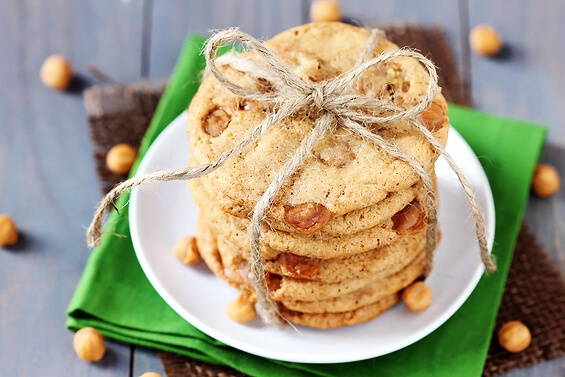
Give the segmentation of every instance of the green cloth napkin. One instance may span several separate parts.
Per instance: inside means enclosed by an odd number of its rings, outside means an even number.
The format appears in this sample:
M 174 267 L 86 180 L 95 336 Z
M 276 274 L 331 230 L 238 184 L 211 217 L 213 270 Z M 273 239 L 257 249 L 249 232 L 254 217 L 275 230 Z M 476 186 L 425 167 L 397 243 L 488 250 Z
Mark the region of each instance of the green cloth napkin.
M 126 342 L 174 352 L 207 362 L 226 365 L 255 376 L 481 376 L 506 278 L 529 193 L 532 173 L 538 158 L 546 132 L 544 128 L 523 122 L 484 114 L 452 104 L 449 112 L 453 126 L 463 135 L 479 157 L 489 179 L 494 197 L 496 212 L 496 232 L 493 252 L 498 262 L 498 272 L 483 276 L 473 293 L 460 309 L 441 327 L 415 344 L 388 355 L 363 361 L 337 364 L 305 364 L 284 362 L 258 357 L 232 348 L 204 334 L 185 321 L 164 302 L 147 280 L 135 256 L 129 233 L 127 204 L 130 194 L 123 194 L 116 205 L 124 209 L 118 214 L 115 210 L 109 217 L 105 231 L 129 236 L 124 238 L 108 235 L 104 236 L 102 246 L 93 251 L 68 309 L 67 328 L 74 330 L 87 326 L 97 327 L 106 337 Z M 199 74 L 204 66 L 204 59 L 200 52 L 205 38 L 191 35 L 186 41 L 171 78 L 140 148 L 138 162 L 161 131 L 179 114 L 186 109 L 199 84 Z

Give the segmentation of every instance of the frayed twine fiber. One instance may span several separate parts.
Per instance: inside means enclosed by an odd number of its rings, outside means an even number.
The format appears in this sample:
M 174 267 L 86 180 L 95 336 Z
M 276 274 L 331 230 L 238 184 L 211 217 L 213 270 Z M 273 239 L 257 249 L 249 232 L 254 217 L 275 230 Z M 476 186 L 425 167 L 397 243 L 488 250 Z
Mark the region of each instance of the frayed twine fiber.
M 371 60 L 369 57 L 383 32 L 377 29 L 371 30 L 364 54 L 353 68 L 329 81 L 316 83 L 301 80 L 287 65 L 256 39 L 236 29 L 229 29 L 217 33 L 209 39 L 204 52 L 207 62 L 207 68 L 221 85 L 236 95 L 248 99 L 276 105 L 277 111 L 270 114 L 246 137 L 233 149 L 225 152 L 215 162 L 173 171 L 162 171 L 134 177 L 120 184 L 108 193 L 101 202 L 87 231 L 87 240 L 90 247 L 100 246 L 102 234 L 102 220 L 105 212 L 123 192 L 133 187 L 149 182 L 187 180 L 202 177 L 218 169 L 227 160 L 261 137 L 274 125 L 303 109 L 312 109 L 320 114 L 311 133 L 304 138 L 294 155 L 278 173 L 254 208 L 250 232 L 251 264 L 259 312 L 265 323 L 282 327 L 284 323 L 267 291 L 263 261 L 260 254 L 261 224 L 269 207 L 286 178 L 293 174 L 318 141 L 328 132 L 337 127 L 343 127 L 375 144 L 390 155 L 407 163 L 421 178 L 427 190 L 428 221 L 426 254 L 427 258 L 427 274 L 431 270 L 437 241 L 437 221 L 436 200 L 431 177 L 415 159 L 370 130 L 367 126 L 374 124 L 390 125 L 403 120 L 414 126 L 446 161 L 457 176 L 466 194 L 472 213 L 482 261 L 487 271 L 492 272 L 496 267 L 488 251 L 484 219 L 473 192 L 464 175 L 444 148 L 421 122 L 420 116 L 431 104 L 438 90 L 438 75 L 432 62 L 417 52 L 407 49 L 384 52 Z M 385 63 L 399 56 L 411 57 L 419 61 L 430 75 L 427 93 L 418 105 L 408 109 L 402 109 L 389 102 L 355 93 L 350 89 L 364 71 L 376 65 Z M 273 91 L 260 92 L 242 87 L 230 81 L 217 69 L 216 62 L 218 49 L 225 44 L 239 42 L 253 50 L 264 62 L 260 65 L 232 53 L 221 59 L 224 64 L 239 64 L 246 73 L 258 72 L 273 85 Z

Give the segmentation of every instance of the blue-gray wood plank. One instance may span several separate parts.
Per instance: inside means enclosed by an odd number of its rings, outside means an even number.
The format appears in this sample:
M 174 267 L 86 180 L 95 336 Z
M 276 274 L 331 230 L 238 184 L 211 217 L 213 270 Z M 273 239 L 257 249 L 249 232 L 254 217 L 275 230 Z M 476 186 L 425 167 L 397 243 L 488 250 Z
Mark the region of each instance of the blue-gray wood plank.
M 155 1 L 153 5 L 153 16 L 149 72 L 151 78 L 167 77 L 171 72 L 183 42 L 188 33 L 199 33 L 206 36 L 210 35 L 210 30 L 238 27 L 243 31 L 261 39 L 267 39 L 284 30 L 302 24 L 303 5 L 301 0 L 275 1 L 248 0 L 238 1 L 208 0 L 195 0 L 190 2 L 179 0 L 167 0 L 165 1 Z
M 462 26 L 460 21 L 461 13 L 460 5 L 458 1 L 446 0 L 426 1 L 408 0 L 382 0 L 378 1 L 364 0 L 358 0 L 354 1 L 342 1 L 342 11 L 345 18 L 355 24 L 367 26 L 373 26 L 381 24 L 390 24 L 394 23 L 403 24 L 416 24 L 426 26 L 439 25 L 444 30 L 455 55 L 455 58 L 459 65 L 460 71 L 463 71 L 464 51 L 461 40 L 462 30 Z
M 0 376 L 129 376 L 131 346 L 108 341 L 108 357 L 96 364 L 87 363 L 77 358 L 72 348 L 72 333 L 64 329 L 66 308 L 73 293 L 89 253 L 85 245 L 84 226 L 89 223 L 94 206 L 101 198 L 93 162 L 85 112 L 80 94 L 59 93 L 42 86 L 38 76 L 40 65 L 50 53 L 59 53 L 67 56 L 78 72 L 85 72 L 86 63 L 93 62 L 121 80 L 138 80 L 140 76 L 140 39 L 142 9 L 140 1 L 124 2 L 110 0 L 75 1 L 10 0 L 2 3 L 0 14 L 0 160 L 0 213 L 11 214 L 25 238 L 16 249 L 0 249 Z
M 467 9 L 469 28 L 482 24 L 491 24 L 498 29 L 506 44 L 505 51 L 494 59 L 486 59 L 476 54 L 470 54 L 468 78 L 474 105 L 479 110 L 526 120 L 549 126 L 547 144 L 540 161 L 555 165 L 563 178 L 565 175 L 565 131 L 563 127 L 565 91 L 565 79 L 560 62 L 565 58 L 564 38 L 565 34 L 565 2 L 558 0 L 540 2 L 499 0 L 473 0 L 464 2 Z M 531 195 L 524 220 L 532 229 L 541 243 L 556 263 L 561 272 L 565 277 L 565 187 L 551 198 L 541 199 Z M 563 376 L 565 372 L 565 356 L 525 369 L 512 371 L 502 376 Z
M 485 59 L 475 54 L 471 55 L 471 83 L 473 102 L 478 109 L 511 117 L 532 121 L 549 127 L 547 142 L 541 161 L 557 166 L 562 177 L 565 177 L 565 130 L 564 126 L 565 110 L 563 103 L 565 99 L 565 75 L 563 74 L 561 61 L 565 58 L 565 4 L 559 0 L 544 1 L 542 5 L 527 1 L 517 1 L 510 3 L 503 0 L 490 1 L 486 0 L 470 1 L 469 12 L 470 27 L 483 23 L 495 24 L 506 42 L 507 50 L 502 56 L 496 59 Z M 535 231 L 537 237 L 551 255 L 565 275 L 565 188 L 555 196 L 544 200 L 531 196 L 525 220 Z M 504 12 L 493 12 L 492 9 L 504 9 Z
M 275 1 L 247 0 L 238 2 L 227 0 L 200 0 L 189 2 L 177 0 L 70 1 L 10 0 L 0 13 L 0 147 L 0 213 L 11 213 L 27 239 L 19 250 L 0 250 L 0 370 L 7 375 L 34 375 L 45 374 L 83 376 L 138 376 L 147 371 L 164 373 L 155 351 L 109 342 L 110 355 L 100 364 L 85 363 L 75 357 L 71 345 L 72 335 L 63 329 L 64 313 L 87 257 L 83 225 L 88 223 L 99 194 L 82 100 L 78 95 L 56 93 L 45 88 L 38 81 L 37 72 L 44 57 L 55 51 L 68 56 L 79 72 L 85 72 L 85 65 L 91 61 L 120 82 L 136 81 L 142 74 L 154 78 L 169 76 L 187 31 L 205 33 L 211 29 L 237 26 L 255 36 L 268 38 L 285 29 L 308 21 L 308 0 Z M 345 16 L 367 25 L 399 21 L 411 23 L 440 24 L 446 31 L 465 79 L 469 81 L 475 106 L 481 110 L 535 121 L 550 126 L 548 145 L 541 160 L 555 164 L 565 177 L 565 133 L 560 123 L 565 111 L 561 105 L 565 98 L 565 82 L 559 66 L 565 55 L 562 39 L 565 34 L 565 3 L 556 0 L 540 3 L 524 1 L 498 0 L 459 1 L 359 0 L 342 3 Z M 525 219 L 563 272 L 565 268 L 565 210 L 565 193 L 563 189 L 551 199 L 531 198 Z M 469 27 L 479 23 L 490 23 L 498 27 L 511 48 L 507 58 L 485 59 L 469 52 L 467 38 Z M 560 376 L 565 373 L 565 357 L 506 374 L 513 377 Z

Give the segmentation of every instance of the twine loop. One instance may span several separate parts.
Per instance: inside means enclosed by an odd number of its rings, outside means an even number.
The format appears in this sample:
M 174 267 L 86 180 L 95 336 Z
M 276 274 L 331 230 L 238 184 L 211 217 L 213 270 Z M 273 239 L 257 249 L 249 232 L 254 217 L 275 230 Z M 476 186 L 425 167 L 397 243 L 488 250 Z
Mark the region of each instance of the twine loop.
M 264 265 L 260 251 L 261 225 L 268 209 L 286 179 L 296 171 L 318 141 L 328 132 L 337 127 L 342 127 L 372 142 L 386 153 L 407 163 L 422 180 L 427 193 L 426 202 L 428 218 L 426 254 L 427 265 L 426 274 L 431 270 L 437 239 L 437 217 L 435 192 L 430 175 L 419 162 L 371 130 L 374 124 L 382 126 L 405 122 L 416 128 L 439 154 L 443 156 L 458 178 L 468 199 L 473 217 L 482 260 L 487 271 L 494 271 L 496 267 L 489 253 L 483 216 L 471 188 L 463 174 L 443 147 L 420 121 L 420 116 L 431 104 L 439 89 L 437 72 L 432 62 L 417 52 L 407 49 L 384 52 L 371 59 L 375 46 L 384 33 L 376 28 L 370 32 L 364 54 L 352 69 L 328 81 L 314 82 L 303 80 L 275 54 L 254 38 L 236 29 L 229 29 L 218 33 L 209 39 L 204 52 L 207 62 L 207 68 L 220 85 L 240 97 L 274 105 L 272 112 L 231 150 L 226 151 L 215 162 L 173 171 L 163 171 L 134 177 L 122 183 L 109 192 L 100 204 L 87 233 L 87 239 L 90 246 L 95 247 L 100 244 L 103 215 L 122 192 L 144 183 L 157 181 L 187 180 L 202 177 L 215 171 L 227 160 L 261 137 L 273 127 L 299 111 L 313 111 L 314 125 L 312 130 L 277 174 L 255 206 L 250 228 L 251 270 L 253 274 L 259 312 L 265 322 L 279 326 L 284 324 L 266 288 Z M 356 93 L 352 88 L 362 74 L 368 69 L 401 56 L 414 58 L 422 64 L 430 76 L 427 91 L 419 103 L 407 109 L 401 108 L 390 102 Z M 268 80 L 271 90 L 265 91 L 249 89 L 232 82 L 221 72 L 216 63 L 229 66 L 259 80 Z M 240 42 L 254 51 L 254 55 L 238 55 L 231 53 L 216 58 L 218 49 L 229 42 Z

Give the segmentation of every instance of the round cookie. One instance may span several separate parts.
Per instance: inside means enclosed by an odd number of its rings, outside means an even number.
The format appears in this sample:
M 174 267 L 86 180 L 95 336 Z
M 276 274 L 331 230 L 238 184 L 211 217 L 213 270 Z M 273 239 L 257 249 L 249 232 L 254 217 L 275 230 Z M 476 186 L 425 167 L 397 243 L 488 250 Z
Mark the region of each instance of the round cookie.
M 278 304 L 278 311 L 285 319 L 294 324 L 318 328 L 333 328 L 360 323 L 366 322 L 375 318 L 384 312 L 399 300 L 399 295 L 396 293 L 383 298 L 379 301 L 351 311 L 342 312 L 320 313 L 303 313 L 285 308 L 282 304 Z M 238 279 L 237 276 L 224 274 L 224 269 L 222 260 L 210 237 L 211 233 L 206 230 L 204 223 L 199 221 L 198 231 L 198 246 L 201 254 L 204 260 L 213 272 L 231 285 L 243 292 L 251 293 L 253 291 L 250 285 L 242 279 Z
M 281 305 L 279 307 L 279 311 L 283 318 L 294 324 L 316 328 L 325 329 L 334 328 L 362 323 L 367 322 L 377 317 L 382 314 L 399 301 L 399 294 L 395 293 L 386 297 L 375 303 L 350 311 L 335 313 L 303 313 L 296 311 L 290 310 Z
M 400 277 L 405 275 L 404 270 L 411 265 L 418 265 L 418 276 L 410 277 L 412 281 L 423 272 L 423 253 L 424 243 L 417 248 L 415 254 L 405 253 L 406 257 L 390 268 L 377 273 L 367 274 L 355 279 L 343 279 L 333 283 L 328 283 L 320 281 L 296 279 L 289 277 L 268 273 L 266 279 L 272 298 L 278 301 L 305 301 L 326 300 L 341 296 L 369 287 L 374 290 L 390 289 Z M 203 258 L 213 272 L 233 286 L 242 291 L 254 290 L 253 283 L 248 263 L 235 248 L 227 247 L 217 247 L 223 243 L 217 239 L 215 232 L 210 225 L 212 222 L 205 211 L 200 213 L 197 230 L 198 246 Z M 397 274 L 396 280 L 387 281 Z
M 398 233 L 392 229 L 392 220 L 372 228 L 349 235 L 332 237 L 313 235 L 298 235 L 272 230 L 266 224 L 262 224 L 261 253 L 264 259 L 275 259 L 280 253 L 289 252 L 301 256 L 324 259 L 349 256 L 375 249 L 392 243 L 399 237 Z M 218 217 L 214 214 L 216 221 L 213 226 L 219 237 L 225 237 L 235 244 L 247 247 L 250 243 L 248 227 L 240 221 L 241 219 L 219 211 Z
M 391 192 L 381 201 L 375 204 L 335 217 L 328 221 L 326 225 L 319 230 L 318 234 L 329 236 L 335 236 L 351 234 L 374 227 L 391 217 L 414 199 L 423 186 L 420 182 L 408 188 L 395 192 Z M 189 187 L 196 202 L 199 206 L 204 206 L 213 199 L 214 205 L 224 212 L 233 215 L 233 211 L 224 211 L 222 208 L 222 203 L 226 204 L 230 203 L 230 199 L 226 197 L 214 187 L 209 182 L 205 177 L 199 179 L 195 179 L 188 182 Z M 270 218 L 266 218 L 265 221 L 270 228 L 290 233 L 301 233 L 300 231 L 284 222 Z M 245 216 L 237 216 L 245 219 L 249 219 L 249 213 Z M 432 172 L 433 181 L 435 182 L 435 173 Z M 195 162 L 191 160 L 190 165 L 194 166 Z
M 342 295 L 326 299 L 309 301 L 303 300 L 292 300 L 284 299 L 280 301 L 286 308 L 305 313 L 331 313 L 355 310 L 367 305 L 374 303 L 393 293 L 397 293 L 411 284 L 423 274 L 425 267 L 425 253 L 419 253 L 421 254 L 400 271 L 388 276 L 384 279 L 375 281 L 368 285 L 358 290 Z
M 309 280 L 330 283 L 335 283 L 346 280 L 363 278 L 368 276 L 386 272 L 392 273 L 400 269 L 419 252 L 424 249 L 426 241 L 426 235 L 424 231 L 417 234 L 401 236 L 395 243 L 349 257 L 341 258 L 322 259 L 303 257 L 288 253 L 279 254 L 276 259 L 265 261 L 265 271 L 273 274 L 290 277 L 301 280 Z M 220 237 L 216 240 L 219 251 L 228 250 L 239 255 L 247 261 L 249 258 L 249 251 L 245 251 L 239 246 L 232 243 L 224 237 Z
M 420 215 L 419 222 L 414 225 L 415 229 L 400 229 L 396 226 L 403 223 L 396 222 L 394 216 L 383 223 L 371 228 L 353 234 L 333 237 L 314 234 L 287 233 L 275 230 L 263 223 L 262 227 L 261 253 L 264 259 L 274 259 L 281 253 L 288 252 L 301 256 L 325 259 L 355 255 L 393 243 L 400 235 L 406 232 L 410 234 L 418 233 L 424 229 L 427 222 L 426 208 L 419 206 L 417 211 Z M 240 245 L 246 249 L 250 242 L 249 237 L 249 220 L 229 215 L 217 208 L 211 200 L 205 198 L 201 192 L 196 195 L 198 203 L 201 207 L 201 211 L 206 212 L 216 221 L 210 222 L 219 237 L 224 237 L 235 245 Z M 417 199 L 417 203 L 423 202 L 425 193 L 422 188 Z
M 369 286 L 379 287 L 384 287 L 388 278 L 396 272 L 390 273 L 384 272 L 379 274 L 371 275 L 355 279 L 344 280 L 336 283 L 328 283 L 317 281 L 303 280 L 295 279 L 285 276 L 273 275 L 275 274 L 267 275 L 267 279 L 271 296 L 274 300 L 281 301 L 285 300 L 308 301 L 324 300 L 347 294 Z M 421 253 L 413 259 L 406 260 L 404 265 L 400 266 L 400 270 L 420 257 Z
M 242 292 L 247 293 L 254 292 L 253 282 L 249 274 L 248 265 L 246 261 L 236 254 L 222 253 L 218 250 L 216 237 L 212 229 L 208 224 L 208 221 L 202 213 L 200 213 L 197 224 L 197 246 L 202 258 L 212 272 L 232 286 Z M 241 267 L 241 271 L 238 271 L 237 267 Z
M 388 155 L 370 142 L 354 135 L 343 129 L 337 128 L 325 136 L 314 148 L 312 156 L 303 161 L 302 165 L 283 185 L 267 214 L 269 218 L 295 226 L 295 222 L 288 215 L 288 209 L 311 203 L 325 211 L 324 218 L 330 219 L 379 202 L 392 192 L 403 190 L 415 184 L 420 179 L 408 165 Z M 227 198 L 232 201 L 226 205 L 220 203 L 222 210 L 238 216 L 247 216 L 281 167 L 292 155 L 305 135 L 312 129 L 314 122 L 309 113 L 299 112 L 294 116 L 275 126 L 257 141 L 229 160 L 219 169 L 207 177 L 211 184 Z M 351 68 L 363 53 L 369 32 L 364 29 L 338 23 L 318 23 L 298 27 L 282 33 L 264 44 L 295 70 L 305 80 L 318 81 L 329 79 Z M 263 120 L 269 107 L 239 98 L 218 86 L 214 77 L 208 75 L 190 106 L 188 128 L 191 150 L 196 163 L 214 162 L 223 152 L 231 149 L 246 135 Z M 387 64 L 369 69 L 359 79 L 357 90 L 365 94 L 391 100 L 401 108 L 416 104 L 427 89 L 428 75 L 416 60 L 400 57 Z M 401 122 L 393 127 L 376 125 L 374 131 L 412 156 L 430 171 L 438 155 L 414 128 Z M 439 93 L 433 105 L 439 115 L 427 123 L 440 143 L 446 144 L 448 126 L 445 101 Z M 225 74 L 241 85 L 269 88 L 269 82 L 253 81 L 249 76 L 228 67 L 223 67 Z M 399 48 L 382 37 L 375 48 L 374 55 L 386 50 L 394 50 Z

